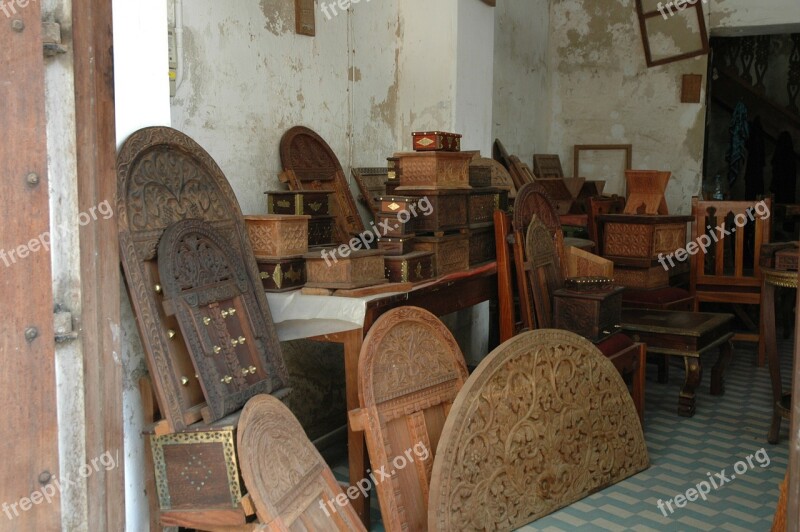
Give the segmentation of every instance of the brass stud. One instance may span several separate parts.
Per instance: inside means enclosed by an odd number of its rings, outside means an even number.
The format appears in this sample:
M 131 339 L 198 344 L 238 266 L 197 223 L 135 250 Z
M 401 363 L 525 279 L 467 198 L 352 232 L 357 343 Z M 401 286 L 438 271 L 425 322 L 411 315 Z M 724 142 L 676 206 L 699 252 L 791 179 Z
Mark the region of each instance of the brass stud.
M 159 294 L 162 293 L 162 287 L 160 284 L 156 284 L 154 287 L 155 292 Z
M 255 374 L 257 372 L 257 368 L 255 366 L 251 366 L 249 367 L 249 371 L 251 374 Z
M 230 384 L 232 381 L 234 379 L 230 376 L 226 376 L 221 379 L 221 382 L 225 384 Z
M 236 313 L 236 309 L 232 307 L 233 308 L 229 308 L 228 311 L 229 316 L 234 316 Z
M 217 346 L 214 346 L 213 351 L 215 354 L 219 354 L 222 350 L 221 347 Z
M 209 325 L 211 322 L 211 318 L 209 317 L 205 317 L 203 318 L 203 322 L 205 325 Z
M 181 379 L 181 383 L 183 386 L 187 386 L 189 383 L 189 378 L 185 376 L 182 376 Z
M 226 310 L 222 310 L 221 313 L 222 318 L 227 318 L 228 316 L 228 311 Z
M 242 370 L 241 370 L 243 375 L 246 376 L 250 373 L 248 368 L 242 368 Z
M 170 329 L 168 331 L 168 336 L 171 340 L 172 339 L 176 336 L 176 332 L 174 330 Z
M 234 339 L 231 340 L 231 344 L 234 348 L 235 347 L 239 344 L 238 340 Z
M 239 344 L 244 345 L 246 341 L 246 338 L 242 336 L 241 335 L 238 339 Z

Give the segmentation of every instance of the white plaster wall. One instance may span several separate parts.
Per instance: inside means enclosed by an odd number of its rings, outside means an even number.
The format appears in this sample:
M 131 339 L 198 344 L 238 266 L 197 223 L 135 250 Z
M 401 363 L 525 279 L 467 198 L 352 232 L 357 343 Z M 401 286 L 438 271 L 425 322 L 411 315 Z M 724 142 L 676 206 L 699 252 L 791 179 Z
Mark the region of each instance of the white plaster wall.
M 550 26 L 549 0 L 502 0 L 495 8 L 494 54 L 493 137 L 501 140 L 510 153 L 518 155 L 522 161 L 532 165 L 533 153 L 547 153 L 550 127 L 550 104 L 551 96 L 548 57 Z
M 706 6 L 706 12 L 710 12 L 710 28 L 713 35 L 732 35 L 762 33 L 788 33 L 800 31 L 800 3 L 796 0 L 708 0 Z
M 117 146 L 121 145 L 130 134 L 143 127 L 170 124 L 167 30 L 167 10 L 165 0 L 113 0 L 113 15 L 115 80 L 115 111 Z M 145 370 L 144 356 L 130 304 L 123 285 L 121 291 L 121 312 L 123 380 L 123 408 L 124 424 L 126 531 L 142 531 L 148 529 L 149 512 L 144 489 L 144 451 L 142 435 L 143 423 L 141 398 L 137 383 Z

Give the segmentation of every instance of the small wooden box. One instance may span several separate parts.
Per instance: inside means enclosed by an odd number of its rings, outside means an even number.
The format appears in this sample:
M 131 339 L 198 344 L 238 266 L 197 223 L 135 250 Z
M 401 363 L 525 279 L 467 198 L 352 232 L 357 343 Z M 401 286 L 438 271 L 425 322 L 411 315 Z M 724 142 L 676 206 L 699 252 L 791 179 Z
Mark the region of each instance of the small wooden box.
M 376 223 L 379 233 L 382 237 L 397 238 L 403 238 L 414 235 L 416 218 L 409 216 L 408 221 L 403 222 L 399 219 L 398 214 L 379 212 L 376 216 Z
M 508 205 L 508 192 L 488 187 L 483 189 L 471 191 L 468 197 L 468 226 L 473 227 L 493 222 L 493 214 L 495 210 L 506 210 Z
M 267 208 L 269 214 L 306 215 L 318 216 L 331 214 L 330 207 L 330 198 L 334 191 L 306 191 L 300 192 L 278 191 L 269 191 L 264 193 L 267 195 Z
M 563 288 L 554 292 L 554 327 L 558 329 L 565 329 L 580 335 L 596 343 L 619 331 L 621 322 L 622 300 L 623 287 L 606 287 L 597 289 L 579 290 L 568 288 Z
M 352 251 L 345 244 L 337 248 L 331 248 L 312 253 L 306 254 L 307 287 L 314 288 L 351 289 L 381 284 L 386 282 L 384 267 L 383 253 L 377 250 L 361 251 Z M 347 257 L 342 256 L 341 250 L 344 246 L 349 252 Z
M 254 255 L 258 258 L 284 258 L 300 256 L 308 252 L 309 238 L 309 224 L 310 216 L 298 215 L 267 215 L 263 216 L 244 216 Z
M 797 271 L 798 269 L 798 248 L 794 248 L 792 249 L 787 249 L 779 251 L 775 254 L 775 269 L 785 271 Z
M 460 189 L 470 189 L 469 180 L 469 165 L 472 157 L 470 153 L 450 152 L 416 152 L 412 153 L 399 153 L 394 155 L 400 159 L 401 174 L 399 178 L 400 186 L 396 189 L 400 191 L 439 189 L 437 190 Z
M 412 133 L 413 141 L 413 147 L 414 151 L 436 151 L 459 152 L 460 150 L 462 135 L 453 133 L 435 131 L 433 132 L 416 132 Z
M 694 219 L 690 216 L 676 216 L 608 214 L 598 216 L 597 220 L 604 224 L 603 255 L 618 265 L 645 267 L 657 266 L 659 254 L 668 255 L 685 247 L 687 223 Z
M 668 287 L 670 278 L 669 271 L 659 265 L 648 268 L 636 268 L 621 266 L 615 266 L 614 271 L 614 279 L 617 284 L 628 288 L 640 290 L 651 290 Z
M 244 489 L 237 461 L 236 442 L 236 424 L 239 412 L 211 425 L 199 424 L 197 429 L 190 428 L 183 432 L 158 436 L 154 434 L 149 435 L 160 511 L 181 510 L 232 510 L 240 507 Z
M 466 228 L 468 224 L 468 191 L 418 190 L 409 193 L 419 198 L 414 230 L 418 233 L 432 233 L 448 231 Z
M 471 187 L 478 188 L 489 187 L 492 183 L 492 167 L 486 164 L 476 163 L 473 161 L 469 168 L 469 183 Z
M 400 166 L 400 159 L 397 157 L 391 157 L 387 159 L 387 179 L 389 183 L 395 182 L 394 184 L 396 187 L 401 173 Z
M 469 235 L 465 234 L 455 234 L 438 237 L 416 237 L 414 245 L 415 251 L 433 252 L 435 257 L 436 272 L 438 277 L 456 272 L 465 271 L 469 271 L 470 261 L 470 248 Z
M 309 219 L 308 238 L 308 243 L 309 247 L 329 246 L 335 244 L 335 239 L 336 221 L 334 216 L 316 216 Z
M 414 237 L 409 235 L 408 237 L 396 238 L 380 238 L 378 241 L 378 248 L 388 256 L 400 256 L 410 254 L 413 250 Z
M 382 196 L 378 198 L 379 208 L 379 212 L 384 213 L 392 213 L 396 214 L 405 211 L 410 213 L 413 206 L 415 209 L 419 198 L 400 196 Z
M 395 256 L 388 256 L 384 258 L 385 268 L 386 275 L 390 282 L 396 283 L 407 282 L 420 282 L 436 278 L 436 269 L 434 252 L 413 252 L 405 255 Z
M 276 293 L 289 291 L 301 288 L 305 285 L 306 279 L 305 260 L 301 257 L 292 259 L 257 259 L 257 264 L 260 272 L 260 276 L 264 288 L 266 292 Z
M 495 260 L 496 256 L 495 233 L 493 224 L 486 224 L 483 228 L 471 229 L 469 235 L 469 263 L 470 267 Z

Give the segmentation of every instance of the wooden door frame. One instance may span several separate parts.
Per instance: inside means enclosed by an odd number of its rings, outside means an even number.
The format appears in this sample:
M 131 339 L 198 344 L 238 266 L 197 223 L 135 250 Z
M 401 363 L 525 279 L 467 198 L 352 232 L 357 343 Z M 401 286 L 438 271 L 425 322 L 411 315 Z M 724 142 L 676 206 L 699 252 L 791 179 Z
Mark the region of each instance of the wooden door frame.
M 116 218 L 105 219 L 80 227 L 80 264 L 82 287 L 81 339 L 84 359 L 85 441 L 87 461 L 108 451 L 119 457 L 117 467 L 107 471 L 101 470 L 87 478 L 88 528 L 97 531 L 125 530 L 125 499 L 122 391 L 123 387 L 120 315 L 120 273 Z M 105 201 L 116 206 L 117 183 L 115 170 L 116 148 L 114 87 L 112 0 L 73 0 L 72 7 L 77 148 L 77 172 L 79 212 L 86 212 Z

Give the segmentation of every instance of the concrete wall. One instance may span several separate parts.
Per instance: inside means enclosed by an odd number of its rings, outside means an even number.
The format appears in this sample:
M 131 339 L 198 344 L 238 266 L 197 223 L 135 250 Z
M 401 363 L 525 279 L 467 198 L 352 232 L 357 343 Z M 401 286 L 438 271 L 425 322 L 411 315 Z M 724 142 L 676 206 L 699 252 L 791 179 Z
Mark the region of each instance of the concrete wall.
M 746 34 L 789 33 L 800 31 L 797 26 L 800 22 L 800 3 L 795 0 L 764 0 L 760 1 L 744 0 L 709 0 L 705 11 L 710 13 L 710 26 L 712 34 L 729 36 Z

